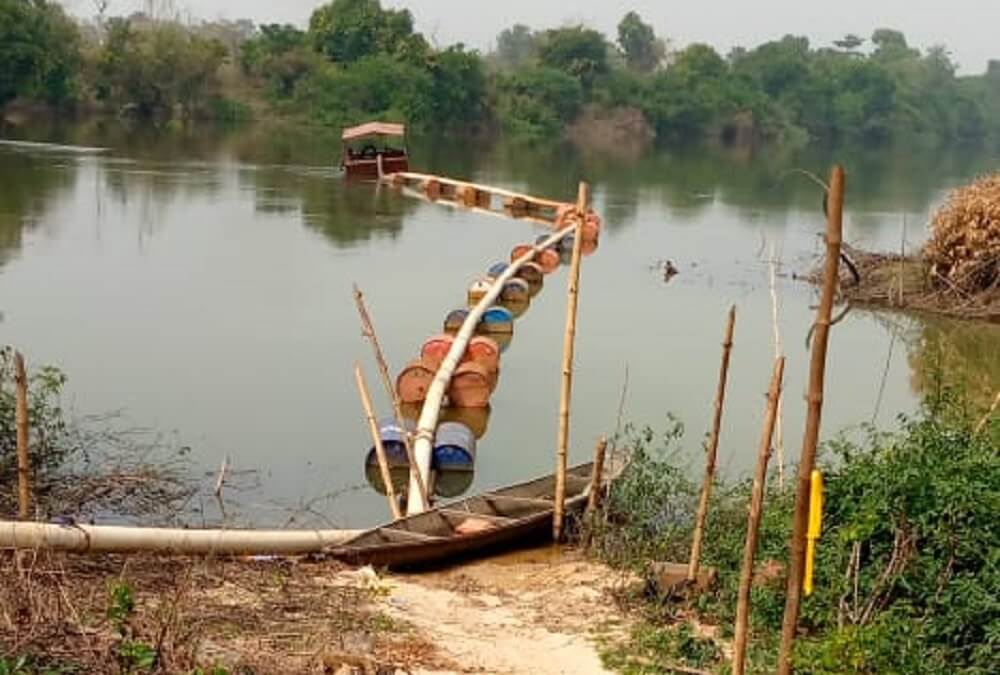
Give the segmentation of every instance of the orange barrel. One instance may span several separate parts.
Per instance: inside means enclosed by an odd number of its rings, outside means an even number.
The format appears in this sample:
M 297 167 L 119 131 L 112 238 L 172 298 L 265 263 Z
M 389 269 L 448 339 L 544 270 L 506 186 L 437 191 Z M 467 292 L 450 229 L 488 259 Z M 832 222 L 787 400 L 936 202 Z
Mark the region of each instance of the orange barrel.
M 515 217 L 522 217 L 527 214 L 529 206 L 528 202 L 524 199 L 519 197 L 504 199 L 504 209 Z
M 437 371 L 437 364 L 421 358 L 411 362 L 399 373 L 396 382 L 397 393 L 402 403 L 417 403 L 425 400 L 428 389 Z
M 498 382 L 500 348 L 496 341 L 486 336 L 478 336 L 471 338 L 462 362 L 469 361 L 478 363 L 486 368 L 490 375 L 491 391 L 495 390 Z
M 529 244 L 519 244 L 512 249 L 510 259 L 511 257 L 511 262 L 515 262 L 522 257 L 532 252 L 534 247 Z
M 439 425 L 435 433 L 432 456 L 432 467 L 439 472 L 462 470 L 471 471 L 474 466 L 476 450 L 476 437 L 470 428 L 460 422 L 446 422 Z
M 449 313 L 445 318 L 443 328 L 444 333 L 455 335 L 461 328 L 469 314 L 469 309 L 458 309 Z
M 530 307 L 530 301 L 508 301 L 500 300 L 499 305 L 510 312 L 514 319 L 520 319 L 527 311 Z
M 512 334 L 514 326 L 514 318 L 510 311 L 498 306 L 494 306 L 486 310 L 483 315 L 480 324 L 477 328 L 477 333 L 483 335 L 508 334 Z
M 491 282 L 485 279 L 478 279 L 469 286 L 467 294 L 467 299 L 469 307 L 473 307 L 479 303 L 487 294 L 490 290 L 492 285 Z
M 448 394 L 451 405 L 455 407 L 482 408 L 488 405 L 492 390 L 490 373 L 484 366 L 473 361 L 468 361 L 458 366 L 452 378 L 448 390 Z
M 447 355 L 451 348 L 454 342 L 454 336 L 447 334 L 442 334 L 426 339 L 421 348 L 421 359 L 428 364 L 433 364 L 436 370 Z
M 515 277 L 504 284 L 501 290 L 500 297 L 501 301 L 505 303 L 509 302 L 514 303 L 526 303 L 530 301 L 531 296 L 531 292 L 529 283 L 523 279 Z
M 499 369 L 500 349 L 496 341 L 489 337 L 483 336 L 476 336 L 471 339 L 467 347 L 465 360 L 470 360 L 479 363 L 488 369 L 494 371 Z
M 428 198 L 435 201 L 439 199 L 441 195 L 441 185 L 439 181 L 434 179 L 428 179 L 423 186 L 423 190 Z
M 542 288 L 544 283 L 544 272 L 539 264 L 531 262 L 522 266 L 515 275 L 515 278 L 520 278 L 528 283 L 531 291 L 532 296 L 536 295 Z
M 496 342 L 502 354 L 506 352 L 513 340 L 513 333 L 506 334 L 498 333 L 490 334 L 490 338 Z
M 595 212 L 589 211 L 586 216 L 582 228 L 582 238 L 584 242 L 591 241 L 595 241 L 599 238 L 602 224 L 601 219 Z
M 492 194 L 486 190 L 477 190 L 475 202 L 476 206 L 485 209 L 490 209 L 492 204 Z
M 567 265 L 571 264 L 573 246 L 575 237 L 571 234 L 562 241 L 563 246 L 559 250 L 560 259 L 563 264 Z M 598 240 L 589 240 L 584 238 L 581 245 L 581 254 L 584 256 L 589 256 L 597 250 L 598 246 Z
M 442 409 L 440 417 L 440 422 L 460 422 L 469 428 L 478 440 L 483 438 L 487 434 L 491 411 L 491 407 L 487 406 L 482 408 L 463 408 L 449 407 Z
M 474 187 L 466 185 L 459 185 L 456 191 L 456 201 L 466 207 L 472 207 L 476 205 L 477 201 L 477 191 Z
M 591 240 L 584 239 L 582 243 L 581 250 L 581 254 L 584 256 L 588 256 L 594 253 L 598 248 L 599 244 L 599 240 L 595 239 Z
M 545 274 L 548 274 L 555 271 L 560 266 L 560 255 L 556 250 L 550 249 L 544 249 L 537 254 L 535 260 L 542 269 Z

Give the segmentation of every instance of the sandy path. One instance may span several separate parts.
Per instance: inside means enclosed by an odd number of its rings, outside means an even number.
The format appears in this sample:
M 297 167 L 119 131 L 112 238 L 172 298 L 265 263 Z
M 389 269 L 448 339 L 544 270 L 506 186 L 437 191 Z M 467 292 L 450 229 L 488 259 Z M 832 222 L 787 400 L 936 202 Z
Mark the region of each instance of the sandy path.
M 541 675 L 571 674 L 582 675 L 606 673 L 593 640 L 600 634 L 614 631 L 624 621 L 605 592 L 615 578 L 613 572 L 574 553 L 549 547 L 476 562 L 449 570 L 418 575 L 385 577 L 377 581 L 386 592 L 380 602 L 383 611 L 410 624 L 453 665 L 453 670 L 416 671 L 426 673 L 529 673 Z

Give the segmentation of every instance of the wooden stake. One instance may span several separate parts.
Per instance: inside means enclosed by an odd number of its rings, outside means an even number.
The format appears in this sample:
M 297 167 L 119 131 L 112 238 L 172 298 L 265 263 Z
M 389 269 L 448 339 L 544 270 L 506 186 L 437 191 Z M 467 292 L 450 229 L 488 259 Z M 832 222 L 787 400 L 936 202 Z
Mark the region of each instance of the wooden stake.
M 778 357 L 775 362 L 774 371 L 769 390 L 763 429 L 758 450 L 758 460 L 753 482 L 743 560 L 739 585 L 733 651 L 733 675 L 743 675 L 745 668 L 745 657 L 748 638 L 748 628 L 751 587 L 758 541 L 758 535 L 763 506 L 768 462 L 771 454 L 772 442 L 778 415 L 785 361 L 784 357 Z
M 723 350 L 714 408 L 713 425 L 707 451 L 705 472 L 693 536 L 687 579 L 690 584 L 697 580 L 705 526 L 717 462 L 717 454 L 729 367 L 736 316 L 736 309 L 734 305 L 730 310 L 723 345 Z
M 372 346 L 377 366 L 384 389 L 391 402 L 397 426 L 401 429 L 405 449 L 410 467 L 411 482 L 417 486 L 424 510 L 430 508 L 430 494 L 417 465 L 412 438 L 405 426 L 399 397 L 391 378 L 390 371 L 379 342 L 361 291 L 355 283 L 353 290 L 356 303 L 362 325 L 363 336 L 368 339 Z
M 783 351 L 779 324 L 778 309 L 779 309 L 776 285 L 776 272 L 777 262 L 775 246 L 772 242 L 770 249 L 769 274 L 769 283 L 771 299 L 772 319 L 772 326 L 774 338 L 774 351 L 776 359 L 780 357 Z M 779 396 L 775 427 L 775 440 L 774 444 L 777 464 L 778 483 L 780 488 L 784 488 L 784 453 L 782 413 L 782 402 Z
M 792 534 L 789 553 L 786 600 L 777 670 L 778 675 L 789 675 L 792 671 L 791 656 L 796 633 L 801 601 L 809 504 L 811 474 L 814 466 L 820 428 L 824 388 L 826 358 L 835 292 L 837 287 L 842 237 L 842 224 L 845 184 L 845 175 L 842 167 L 834 166 L 831 176 L 827 204 L 828 219 L 826 239 L 827 251 L 821 295 L 812 346 L 809 387 L 807 399 L 807 417 L 799 466 Z
M 368 388 L 360 366 L 355 364 L 355 376 L 358 389 L 376 452 L 377 459 L 392 514 L 398 521 L 403 515 L 399 501 L 397 500 L 385 451 L 381 438 Z
M 579 186 L 577 205 L 577 218 L 568 285 L 567 319 L 564 340 L 558 438 L 553 521 L 553 540 L 559 542 L 563 532 L 569 432 L 569 422 L 577 309 L 578 305 L 580 267 L 582 253 L 582 233 L 589 202 L 589 186 L 582 181 Z
M 16 444 L 17 460 L 19 518 L 27 521 L 30 516 L 30 503 L 31 499 L 29 445 L 28 388 L 28 383 L 24 358 L 20 352 L 15 351 L 14 355 L 16 400 L 15 405 Z
M 607 438 L 602 436 L 599 440 L 595 449 L 593 467 L 591 479 L 590 488 L 585 514 L 586 519 L 592 518 L 595 513 L 599 503 L 601 490 L 605 456 L 608 442 Z

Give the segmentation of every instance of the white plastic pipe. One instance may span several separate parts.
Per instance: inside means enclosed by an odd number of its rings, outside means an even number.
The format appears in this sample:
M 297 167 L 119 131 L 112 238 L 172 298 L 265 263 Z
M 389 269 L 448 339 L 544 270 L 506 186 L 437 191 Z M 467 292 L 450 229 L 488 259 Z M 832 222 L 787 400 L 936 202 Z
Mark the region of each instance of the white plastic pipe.
M 43 523 L 0 521 L 0 549 L 36 549 L 69 551 L 83 553 L 121 553 L 150 552 L 195 555 L 292 555 L 319 552 L 327 547 L 341 544 L 361 533 L 357 530 L 202 530 L 80 525 L 64 525 Z
M 511 264 L 494 282 L 487 293 L 470 312 L 457 335 L 446 357 L 442 362 L 428 391 L 421 413 L 415 438 L 414 451 L 417 466 L 425 485 L 429 484 L 433 440 L 444 396 L 452 377 L 483 314 L 495 303 L 505 283 L 514 277 L 520 268 L 532 260 L 538 252 L 553 245 L 575 232 L 575 224 L 559 231 L 538 244 Z M 420 514 L 424 509 L 415 478 L 411 476 L 409 488 L 407 509 L 408 515 Z

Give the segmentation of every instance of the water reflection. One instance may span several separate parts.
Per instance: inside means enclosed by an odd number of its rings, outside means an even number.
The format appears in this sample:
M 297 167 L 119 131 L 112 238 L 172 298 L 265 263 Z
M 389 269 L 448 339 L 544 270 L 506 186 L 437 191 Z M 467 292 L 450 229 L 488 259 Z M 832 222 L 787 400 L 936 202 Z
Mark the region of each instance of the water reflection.
M 67 193 L 73 190 L 76 180 L 76 168 L 73 159 L 47 157 L 9 148 L 0 148 L 0 266 L 21 248 L 24 230 L 34 228 L 44 221 L 44 214 Z
M 1000 326 L 987 324 L 932 318 L 926 318 L 915 323 L 910 340 L 908 360 L 912 371 L 911 380 L 914 390 L 922 395 L 933 394 L 940 385 L 957 389 L 968 395 L 970 403 L 979 411 L 989 410 L 1000 386 Z
M 259 470 L 262 486 L 248 501 L 306 503 L 316 495 L 344 494 L 322 514 L 350 527 L 383 520 L 386 502 L 369 489 L 355 491 L 369 439 L 350 380 L 350 363 L 369 357 L 349 291 L 357 281 L 368 294 L 388 359 L 398 368 L 412 355 L 421 337 L 438 333 L 447 310 L 464 301 L 467 286 L 520 242 L 532 242 L 542 231 L 523 221 L 503 221 L 401 197 L 390 189 L 344 184 L 334 171 L 339 145 L 336 133 L 306 129 L 152 130 L 93 124 L 13 133 L 36 140 L 109 147 L 97 157 L 0 149 L 0 261 L 20 256 L 0 268 L 0 341 L 27 345 L 35 362 L 58 363 L 70 376 L 70 395 L 82 414 L 125 408 L 135 425 L 178 432 L 200 468 L 213 477 L 226 454 L 238 469 Z M 871 152 L 855 148 L 729 152 L 711 148 L 644 152 L 638 158 L 585 153 L 571 146 L 480 145 L 447 139 L 417 139 L 412 149 L 417 168 L 561 199 L 573 200 L 580 177 L 590 180 L 605 227 L 600 252 L 584 262 L 570 451 L 573 462 L 588 458 L 596 438 L 614 427 L 625 364 L 631 375 L 625 418 L 656 425 L 672 410 L 697 434 L 710 424 L 721 325 L 731 303 L 738 302 L 740 315 L 720 465 L 736 476 L 750 467 L 773 347 L 767 265 L 756 257 L 763 231 L 785 251 L 784 272 L 800 271 L 795 255 L 809 264 L 822 223 L 817 186 L 791 168 L 823 172 L 834 157 L 848 164 L 849 235 L 898 248 L 901 212 L 911 217 L 911 242 L 941 191 L 996 162 L 990 155 L 960 151 Z M 837 327 L 832 346 L 824 435 L 869 418 L 890 427 L 897 412 L 912 410 L 932 382 L 928 374 L 940 361 L 983 402 L 1000 377 L 997 328 L 912 320 L 913 342 L 892 342 L 891 329 L 868 313 L 855 312 Z M 477 465 L 440 491 L 487 490 L 550 471 L 558 409 L 559 356 L 565 321 L 565 275 L 557 271 L 516 323 L 517 338 L 504 355 L 502 381 L 483 417 L 459 419 L 481 437 Z M 780 328 L 788 351 L 786 440 L 803 425 L 808 356 L 802 344 L 814 314 L 812 288 L 779 274 Z M 681 274 L 667 285 L 657 261 L 672 260 Z M 277 524 L 271 511 L 250 512 L 260 525 Z

